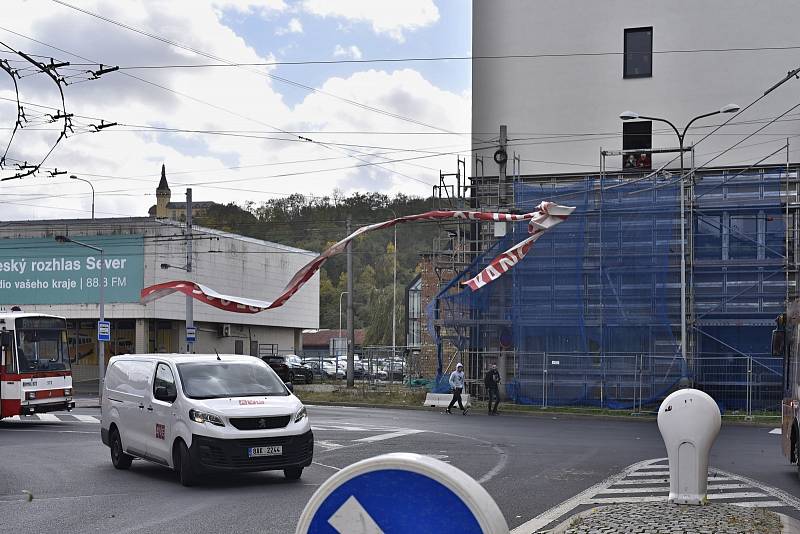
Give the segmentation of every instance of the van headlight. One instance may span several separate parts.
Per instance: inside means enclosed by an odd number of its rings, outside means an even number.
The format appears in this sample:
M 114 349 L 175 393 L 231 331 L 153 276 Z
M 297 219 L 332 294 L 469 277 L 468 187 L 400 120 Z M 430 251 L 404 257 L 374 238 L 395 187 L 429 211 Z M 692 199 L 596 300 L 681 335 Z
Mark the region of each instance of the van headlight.
M 301 421 L 305 418 L 307 417 L 307 412 L 305 406 L 302 406 L 295 415 L 294 420 L 295 424 Z
M 225 426 L 225 425 L 221 418 L 214 414 L 203 412 L 197 410 L 191 409 L 189 412 L 189 416 L 192 421 L 202 424 L 207 422 L 216 426 Z

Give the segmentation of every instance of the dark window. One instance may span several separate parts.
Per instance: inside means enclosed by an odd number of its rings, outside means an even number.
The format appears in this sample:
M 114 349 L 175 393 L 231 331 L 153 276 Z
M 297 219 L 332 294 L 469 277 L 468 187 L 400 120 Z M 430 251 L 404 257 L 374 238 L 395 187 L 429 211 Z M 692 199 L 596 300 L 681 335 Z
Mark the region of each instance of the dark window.
M 623 150 L 648 150 L 652 148 L 652 122 L 648 121 L 628 121 L 623 123 Z M 632 168 L 651 169 L 651 152 L 635 152 L 623 154 L 623 168 L 627 169 Z
M 253 356 L 258 356 L 258 341 L 256 340 L 251 340 L 250 343 L 250 355 Z
M 167 402 L 173 402 L 168 399 L 174 399 L 177 394 L 177 390 L 173 374 L 169 366 L 163 363 L 159 363 L 157 367 L 153 386 L 154 398 Z M 159 388 L 163 388 L 163 391 L 159 392 Z
M 629 78 L 652 77 L 652 45 L 653 27 L 645 27 L 643 28 L 633 28 L 625 29 L 624 34 L 624 65 L 623 78 Z
M 239 355 L 243 355 L 244 353 L 244 344 L 243 340 L 236 340 L 235 343 L 235 354 Z

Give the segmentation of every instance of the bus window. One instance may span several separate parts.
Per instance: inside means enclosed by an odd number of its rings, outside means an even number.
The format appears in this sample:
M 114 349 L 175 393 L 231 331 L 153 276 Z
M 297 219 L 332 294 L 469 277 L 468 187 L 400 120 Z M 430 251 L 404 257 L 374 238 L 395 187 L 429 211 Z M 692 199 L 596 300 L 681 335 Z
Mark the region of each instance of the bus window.
M 17 351 L 18 363 L 20 372 L 27 372 L 53 370 L 64 370 L 69 369 L 68 353 L 65 330 L 45 328 L 37 329 L 18 329 L 17 334 Z

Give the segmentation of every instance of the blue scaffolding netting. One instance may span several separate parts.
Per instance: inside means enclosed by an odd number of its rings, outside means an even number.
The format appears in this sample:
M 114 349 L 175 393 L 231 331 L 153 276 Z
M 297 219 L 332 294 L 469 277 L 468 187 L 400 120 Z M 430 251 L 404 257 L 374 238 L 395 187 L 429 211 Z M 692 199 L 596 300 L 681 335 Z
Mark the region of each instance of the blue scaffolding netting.
M 504 276 L 474 293 L 459 284 L 478 272 L 500 252 L 527 237 L 527 224 L 519 223 L 445 287 L 427 307 L 428 328 L 439 350 L 438 390 L 447 390 L 446 371 L 451 368 L 450 353 L 471 361 L 476 378 L 487 363 L 503 355 L 514 364 L 505 388 L 516 403 L 545 405 L 576 405 L 626 408 L 660 402 L 685 374 L 699 388 L 711 393 L 723 409 L 775 409 L 780 405 L 781 363 L 769 354 L 774 319 L 785 307 L 785 224 L 780 198 L 784 168 L 743 173 L 722 172 L 697 175 L 693 203 L 687 203 L 687 365 L 681 351 L 680 196 L 677 179 L 660 177 L 637 181 L 592 177 L 568 183 L 515 183 L 515 207 L 528 212 L 545 199 L 577 207 L 571 217 L 538 240 L 526 259 Z

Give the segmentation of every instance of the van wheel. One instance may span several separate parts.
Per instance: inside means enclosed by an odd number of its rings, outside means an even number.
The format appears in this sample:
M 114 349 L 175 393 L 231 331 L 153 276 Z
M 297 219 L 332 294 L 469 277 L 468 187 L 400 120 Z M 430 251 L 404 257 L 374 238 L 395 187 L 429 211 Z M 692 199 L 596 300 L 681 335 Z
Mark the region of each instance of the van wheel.
M 294 381 L 294 373 L 290 371 L 288 374 L 288 382 L 293 383 Z
M 184 442 L 180 440 L 178 447 L 175 465 L 179 480 L 182 485 L 186 487 L 190 487 L 196 484 L 197 480 L 196 474 L 193 466 L 188 448 Z
M 116 469 L 125 470 L 129 469 L 132 463 L 133 457 L 125 453 L 123 448 L 118 430 L 113 429 L 110 438 L 110 447 L 112 464 Z
M 307 374 L 305 380 L 307 384 L 312 384 L 313 382 L 313 374 Z
M 287 480 L 296 480 L 300 479 L 303 471 L 303 467 L 294 467 L 290 468 L 284 469 L 284 475 Z

